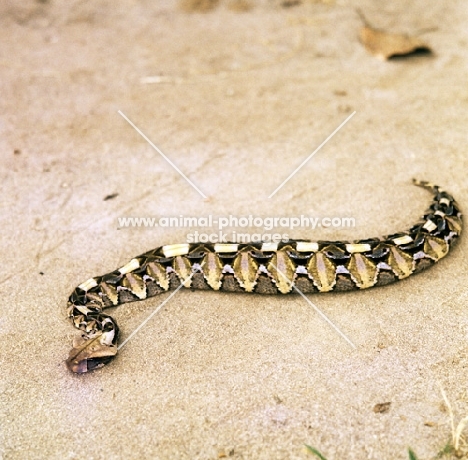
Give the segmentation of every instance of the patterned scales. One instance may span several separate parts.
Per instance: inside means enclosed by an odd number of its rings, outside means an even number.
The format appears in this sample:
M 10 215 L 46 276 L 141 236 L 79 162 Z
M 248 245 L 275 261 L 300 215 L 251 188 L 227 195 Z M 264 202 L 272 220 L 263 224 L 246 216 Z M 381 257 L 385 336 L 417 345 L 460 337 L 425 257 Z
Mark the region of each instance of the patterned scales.
M 123 267 L 103 276 L 91 278 L 77 287 L 68 300 L 69 314 L 75 326 L 86 333 L 77 339 L 67 361 L 70 371 L 81 373 L 101 367 L 117 354 L 118 327 L 114 319 L 101 312 L 104 308 L 144 299 L 177 288 L 182 284 L 186 288 L 233 292 L 250 292 L 262 294 L 287 294 L 298 290 L 303 293 L 358 290 L 384 285 L 403 279 L 432 265 L 445 256 L 462 231 L 461 213 L 453 197 L 433 184 L 415 180 L 414 184 L 427 188 L 435 193 L 433 202 L 421 221 L 407 231 L 380 238 L 374 238 L 352 242 L 310 241 L 289 241 L 280 243 L 224 244 L 176 244 L 163 246 L 136 257 Z

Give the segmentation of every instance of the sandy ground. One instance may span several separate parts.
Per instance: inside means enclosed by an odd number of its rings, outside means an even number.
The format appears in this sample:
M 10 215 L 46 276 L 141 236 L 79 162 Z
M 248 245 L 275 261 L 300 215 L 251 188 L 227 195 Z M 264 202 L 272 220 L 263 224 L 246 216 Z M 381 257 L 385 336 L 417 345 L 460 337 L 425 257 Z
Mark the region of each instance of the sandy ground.
M 120 228 L 117 218 L 128 216 L 226 215 L 293 216 L 353 216 L 356 228 L 296 229 L 290 236 L 317 239 L 350 239 L 375 236 L 408 228 L 426 208 L 430 194 L 410 184 L 413 176 L 445 186 L 467 210 L 468 12 L 467 2 L 350 2 L 221 2 L 207 12 L 190 11 L 191 2 L 114 1 L 4 1 L 0 3 L 1 164 L 0 451 L 1 459 L 218 459 L 311 459 L 303 444 L 315 445 L 328 459 L 407 459 L 410 445 L 421 459 L 433 459 L 450 439 L 450 420 L 438 385 L 444 388 L 452 405 L 456 422 L 468 414 L 467 375 L 468 305 L 466 239 L 446 258 L 428 272 L 390 286 L 369 291 L 308 296 L 356 346 L 354 350 L 300 297 L 180 291 L 126 345 L 111 364 L 91 374 L 73 375 L 63 365 L 76 332 L 66 317 L 67 296 L 82 281 L 118 268 L 134 256 L 159 245 L 186 241 L 187 228 Z M 368 54 L 357 38 L 362 23 L 355 8 L 359 7 L 374 26 L 396 32 L 418 34 L 434 49 L 433 55 L 383 62 Z M 114 311 L 125 339 L 159 306 L 167 295 L 119 307 Z M 267 196 L 354 110 L 356 114 L 272 199 Z M 118 113 L 121 109 L 190 179 L 208 199 L 203 199 Z M 392 402 L 387 413 L 374 413 L 375 404 Z

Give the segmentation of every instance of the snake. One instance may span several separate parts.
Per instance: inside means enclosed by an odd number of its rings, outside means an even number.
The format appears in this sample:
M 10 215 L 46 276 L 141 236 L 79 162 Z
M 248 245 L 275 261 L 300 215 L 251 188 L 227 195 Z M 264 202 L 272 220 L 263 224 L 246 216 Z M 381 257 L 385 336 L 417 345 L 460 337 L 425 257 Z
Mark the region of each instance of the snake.
M 320 293 L 358 290 L 387 285 L 425 270 L 447 255 L 462 232 L 462 215 L 455 199 L 447 192 L 430 182 L 413 179 L 414 184 L 425 188 L 434 194 L 433 200 L 422 218 L 408 230 L 381 237 L 347 241 L 325 241 L 289 240 L 278 242 L 232 243 L 185 243 L 164 245 L 133 258 L 122 267 L 102 276 L 93 277 L 76 287 L 68 300 L 68 314 L 74 326 L 83 332 L 75 338 L 66 365 L 70 371 L 81 374 L 103 367 L 115 357 L 118 350 L 119 329 L 116 320 L 102 311 L 109 307 L 114 307 L 127 302 L 138 301 L 181 288 L 233 292 L 245 292 L 261 294 Z

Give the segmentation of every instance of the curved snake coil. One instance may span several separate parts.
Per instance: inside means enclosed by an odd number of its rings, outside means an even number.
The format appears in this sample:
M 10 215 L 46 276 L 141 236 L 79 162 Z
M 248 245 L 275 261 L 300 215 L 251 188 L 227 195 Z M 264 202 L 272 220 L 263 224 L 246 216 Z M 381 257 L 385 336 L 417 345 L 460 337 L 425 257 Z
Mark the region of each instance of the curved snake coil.
M 437 186 L 424 181 L 412 180 L 415 184 L 435 192 L 433 201 L 422 220 L 407 231 L 383 237 L 347 242 L 289 240 L 285 242 L 240 244 L 233 243 L 213 244 L 177 244 L 162 246 L 134 258 L 126 265 L 108 274 L 87 280 L 75 289 L 68 301 L 68 313 L 76 327 L 85 333 L 75 341 L 66 363 L 72 372 L 83 373 L 106 365 L 116 354 L 119 329 L 114 319 L 102 312 L 105 308 L 147 298 L 183 286 L 188 288 L 237 292 L 253 292 L 263 294 L 291 293 L 296 289 L 304 293 L 356 290 L 385 285 L 422 271 L 445 256 L 462 231 L 462 217 L 455 199 Z

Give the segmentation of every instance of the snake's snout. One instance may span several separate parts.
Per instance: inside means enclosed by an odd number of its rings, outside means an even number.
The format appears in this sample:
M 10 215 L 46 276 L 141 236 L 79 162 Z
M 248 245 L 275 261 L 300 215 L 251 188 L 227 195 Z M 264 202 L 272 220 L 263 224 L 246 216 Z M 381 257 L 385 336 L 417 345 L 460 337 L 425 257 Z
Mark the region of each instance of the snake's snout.
M 80 360 L 75 358 L 73 359 L 69 358 L 66 362 L 67 366 L 69 370 L 75 373 L 85 373 L 102 367 L 106 364 L 111 360 L 113 356 L 107 358 L 101 358 L 97 359 L 89 358 L 85 358 Z
M 105 333 L 99 333 L 95 336 L 91 337 L 79 337 L 75 340 L 66 363 L 69 370 L 75 373 L 85 373 L 96 369 L 102 367 L 109 362 L 117 353 L 117 347 L 111 344 L 107 344 Z

